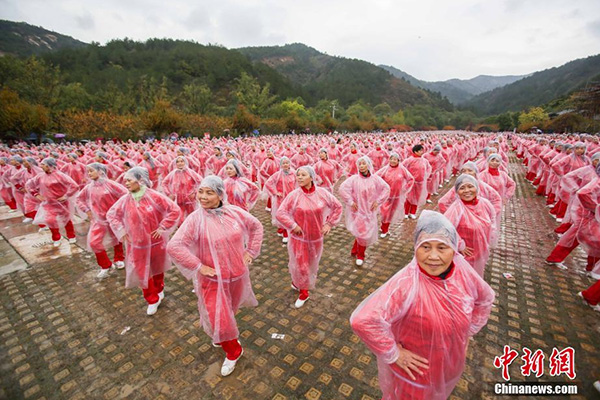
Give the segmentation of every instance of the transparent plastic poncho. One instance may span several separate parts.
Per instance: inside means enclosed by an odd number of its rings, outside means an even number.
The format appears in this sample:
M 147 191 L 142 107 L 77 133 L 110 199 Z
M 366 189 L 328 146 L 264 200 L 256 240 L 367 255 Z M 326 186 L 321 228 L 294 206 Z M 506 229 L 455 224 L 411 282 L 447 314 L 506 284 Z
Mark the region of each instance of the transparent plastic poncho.
M 423 243 L 433 241 L 443 242 L 454 249 L 453 270 L 445 279 L 436 279 L 426 274 L 419 266 L 415 258 L 361 303 L 352 314 L 350 321 L 353 330 L 377 357 L 379 373 L 379 384 L 385 400 L 409 399 L 432 400 L 447 399 L 458 382 L 465 368 L 466 349 L 469 338 L 481 330 L 488 320 L 495 295 L 491 288 L 473 269 L 457 250 L 458 236 L 450 222 L 438 213 L 424 210 L 417 224 L 415 239 L 415 250 Z M 429 360 L 429 369 L 424 369 L 424 375 L 415 374 L 415 382 L 395 363 L 399 356 L 399 343 L 403 348 Z
M 239 336 L 235 315 L 239 308 L 256 306 L 258 303 L 253 292 L 250 280 L 248 265 L 244 263 L 244 254 L 248 253 L 253 259 L 259 256 L 263 237 L 263 228 L 260 222 L 253 216 L 239 207 L 227 204 L 215 209 L 199 208 L 186 219 L 169 243 L 168 251 L 184 278 L 193 280 L 196 294 L 198 298 L 198 307 L 201 324 L 214 343 L 218 343 L 235 339 Z M 216 274 L 212 276 L 203 275 L 200 271 L 202 265 L 213 268 Z

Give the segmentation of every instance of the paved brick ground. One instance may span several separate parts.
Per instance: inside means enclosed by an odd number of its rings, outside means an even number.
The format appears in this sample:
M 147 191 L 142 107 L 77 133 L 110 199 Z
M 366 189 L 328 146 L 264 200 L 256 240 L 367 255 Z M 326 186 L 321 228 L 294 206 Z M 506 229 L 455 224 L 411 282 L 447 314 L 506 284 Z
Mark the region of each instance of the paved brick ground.
M 368 249 L 366 265 L 358 270 L 349 256 L 352 239 L 344 227 L 337 227 L 326 240 L 317 287 L 304 309 L 294 310 L 295 293 L 290 289 L 286 250 L 276 235 L 262 206 L 254 212 L 267 228 L 262 254 L 252 267 L 252 281 L 260 306 L 240 311 L 237 317 L 245 353 L 232 377 L 222 378 L 219 374 L 223 354 L 200 329 L 193 286 L 174 270 L 166 275 L 166 298 L 155 317 L 145 316 L 146 305 L 139 290 L 124 290 L 124 271 L 115 271 L 109 279 L 99 282 L 95 278 L 97 271 L 93 256 L 84 252 L 52 259 L 68 250 L 48 247 L 49 234 L 29 235 L 30 247 L 41 249 L 40 261 L 26 270 L 7 273 L 0 277 L 0 336 L 3 344 L 0 350 L 0 398 L 15 399 L 279 399 L 380 399 L 375 358 L 350 330 L 348 318 L 358 303 L 411 260 L 413 220 L 393 228 L 391 236 Z M 549 357 L 552 348 L 575 347 L 579 398 L 599 398 L 590 384 L 600 377 L 600 315 L 578 301 L 574 293 L 590 285 L 592 281 L 576 271 L 585 263 L 580 249 L 567 259 L 568 272 L 545 266 L 543 260 L 555 243 L 554 224 L 540 198 L 534 195 L 531 185 L 523 179 L 523 167 L 512 158 L 511 173 L 518 185 L 515 199 L 505 208 L 501 239 L 488 264 L 485 277 L 498 294 L 489 323 L 470 346 L 466 370 L 451 399 L 493 399 L 493 384 L 501 380 L 500 371 L 492 366 L 494 357 L 502 354 L 503 347 L 540 349 Z M 12 243 L 36 231 L 34 227 L 21 226 L 19 218 L 0 220 L 0 233 Z M 3 241 L 2 254 L 6 264 L 20 258 Z M 514 381 L 523 381 L 517 361 L 510 369 Z M 544 377 L 540 380 L 568 382 L 566 377 Z M 271 333 L 285 333 L 285 340 L 271 339 Z M 514 280 L 505 279 L 503 272 L 513 273 Z

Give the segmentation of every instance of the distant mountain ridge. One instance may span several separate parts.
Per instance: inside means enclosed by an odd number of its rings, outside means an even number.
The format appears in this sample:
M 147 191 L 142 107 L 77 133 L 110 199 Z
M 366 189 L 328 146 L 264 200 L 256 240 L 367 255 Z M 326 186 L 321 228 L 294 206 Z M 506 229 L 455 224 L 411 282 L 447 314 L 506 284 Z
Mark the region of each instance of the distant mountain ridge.
M 81 48 L 87 46 L 88 44 L 67 36 L 22 22 L 15 22 L 4 20 L 0 20 L 0 55 L 9 54 L 21 56 L 39 55 L 66 48 Z
M 446 109 L 452 109 L 451 104 L 436 94 L 424 90 L 395 77 L 380 67 L 362 60 L 331 56 L 320 52 L 313 48 L 300 43 L 294 43 L 281 46 L 249 47 L 236 49 L 254 62 L 264 64 L 276 70 L 295 84 L 302 86 L 311 99 L 338 99 L 342 105 L 347 106 L 359 98 L 373 105 L 385 102 L 394 108 L 403 107 L 419 104 L 426 104 Z
M 596 81 L 600 81 L 600 54 L 571 61 L 561 66 L 536 72 L 527 77 L 505 86 L 477 95 L 463 105 L 469 107 L 481 114 L 497 114 L 509 111 L 519 111 L 532 106 L 540 106 L 567 95 L 576 90 L 583 88 L 586 84 Z
M 458 105 L 463 104 L 475 96 L 515 82 L 530 75 L 517 75 L 499 76 L 481 75 L 467 80 L 455 79 L 451 79 L 444 81 L 439 81 L 431 82 L 420 80 L 403 71 L 392 66 L 378 65 L 400 79 L 404 79 L 414 85 L 434 92 L 438 92 L 454 104 Z

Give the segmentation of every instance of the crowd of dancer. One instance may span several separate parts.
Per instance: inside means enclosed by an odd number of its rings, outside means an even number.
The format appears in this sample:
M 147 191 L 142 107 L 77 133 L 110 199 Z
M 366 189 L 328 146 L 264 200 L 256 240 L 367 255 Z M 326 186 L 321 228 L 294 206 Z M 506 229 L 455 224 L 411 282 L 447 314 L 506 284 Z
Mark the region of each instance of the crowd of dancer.
M 351 327 L 377 356 L 384 399 L 447 399 L 463 372 L 469 339 L 487 323 L 495 293 L 484 280 L 486 263 L 501 234 L 502 210 L 515 192 L 515 183 L 509 175 L 509 151 L 514 150 L 527 166 L 527 177 L 537 188 L 537 194 L 546 196 L 550 211 L 561 224 L 555 231 L 562 236 L 547 261 L 564 268 L 563 259 L 580 243 L 588 255 L 586 270 L 593 279 L 600 279 L 600 148 L 597 137 L 586 135 L 535 136 L 511 134 L 478 134 L 467 132 L 407 133 L 201 139 L 195 138 L 148 142 L 24 145 L 0 148 L 0 195 L 11 211 L 21 210 L 25 223 L 38 224 L 40 232 L 50 230 L 53 246 L 61 247 L 63 227 L 70 244 L 77 242 L 73 215 L 89 220 L 87 248 L 96 255 L 99 280 L 109 277 L 114 269 L 125 269 L 127 287 L 140 287 L 147 304 L 147 315 L 155 314 L 165 296 L 164 274 L 175 264 L 184 277 L 193 281 L 202 327 L 226 356 L 221 369 L 222 376 L 231 374 L 243 353 L 235 315 L 239 308 L 257 306 L 248 267 L 259 257 L 265 229 L 274 229 L 288 247 L 291 288 L 298 292 L 294 307 L 303 307 L 316 285 L 325 236 L 342 220 L 355 241 L 347 247 L 357 266 L 369 267 L 366 250 L 406 219 L 416 219 L 420 209 L 438 195 L 441 187 L 453 180 L 453 187 L 437 200 L 438 211 L 422 211 L 414 231 L 414 260 L 358 306 L 351 318 Z M 261 198 L 271 216 L 272 227 L 264 227 L 250 212 Z M 600 312 L 600 282 L 578 294 L 595 309 Z M 106 251 L 113 249 L 112 261 Z

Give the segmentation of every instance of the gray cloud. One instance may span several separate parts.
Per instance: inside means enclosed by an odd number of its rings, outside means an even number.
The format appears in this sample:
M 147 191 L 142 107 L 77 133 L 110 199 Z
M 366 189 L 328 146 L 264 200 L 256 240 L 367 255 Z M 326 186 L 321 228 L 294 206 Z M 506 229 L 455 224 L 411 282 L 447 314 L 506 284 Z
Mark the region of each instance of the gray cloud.
M 76 16 L 75 19 L 76 22 L 78 27 L 85 30 L 93 30 L 95 27 L 95 22 L 93 16 L 88 13 L 85 14 L 80 16 Z
M 587 30 L 595 37 L 598 38 L 600 38 L 600 20 L 596 20 L 591 22 L 586 25 Z

